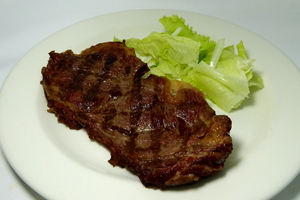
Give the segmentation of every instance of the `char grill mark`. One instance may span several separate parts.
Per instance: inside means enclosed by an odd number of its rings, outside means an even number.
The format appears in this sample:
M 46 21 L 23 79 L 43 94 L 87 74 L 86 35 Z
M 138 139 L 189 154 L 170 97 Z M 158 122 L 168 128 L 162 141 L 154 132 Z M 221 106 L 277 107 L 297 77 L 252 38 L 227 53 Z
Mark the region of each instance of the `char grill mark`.
M 69 50 L 63 53 L 50 52 L 49 64 L 42 69 L 43 80 L 41 82 L 44 88 L 46 98 L 48 102 L 48 111 L 55 114 L 60 122 L 72 129 L 85 129 L 91 139 L 96 140 L 110 150 L 111 156 L 109 162 L 114 166 L 124 167 L 136 173 L 146 187 L 154 187 L 163 189 L 167 187 L 191 183 L 203 177 L 214 174 L 221 169 L 232 150 L 232 142 L 229 134 L 231 127 L 231 120 L 226 116 L 218 116 L 208 105 L 204 99 L 202 93 L 187 83 L 176 81 L 171 81 L 165 78 L 152 75 L 145 79 L 140 78 L 150 70 L 146 64 L 136 57 L 133 49 L 127 48 L 123 42 L 109 42 L 99 44 L 85 50 L 78 55 Z

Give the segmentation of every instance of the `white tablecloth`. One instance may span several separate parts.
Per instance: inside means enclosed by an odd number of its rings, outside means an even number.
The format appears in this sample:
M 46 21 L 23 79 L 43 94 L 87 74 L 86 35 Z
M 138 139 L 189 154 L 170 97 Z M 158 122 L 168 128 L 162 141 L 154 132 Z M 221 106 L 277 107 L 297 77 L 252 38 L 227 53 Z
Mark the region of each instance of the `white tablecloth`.
M 123 10 L 146 9 L 169 9 L 191 11 L 223 19 L 241 26 L 256 33 L 270 42 L 280 49 L 300 68 L 300 0 L 253 0 L 249 1 L 243 0 L 212 0 L 208 1 L 200 0 L 126 0 L 128 1 L 114 0 L 107 1 L 99 0 L 55 0 L 49 1 L 29 0 L 25 1 L 11 0 L 2 0 L 0 3 L 0 88 L 3 83 L 7 75 L 21 57 L 35 45 L 53 33 L 67 26 L 82 20 L 99 15 Z M 35 192 L 20 179 L 7 162 L 2 152 L 0 152 L 0 199 L 7 200 L 20 200 L 43 199 L 40 195 Z M 276 195 L 272 200 L 300 200 L 300 175 L 298 175 L 292 183 Z

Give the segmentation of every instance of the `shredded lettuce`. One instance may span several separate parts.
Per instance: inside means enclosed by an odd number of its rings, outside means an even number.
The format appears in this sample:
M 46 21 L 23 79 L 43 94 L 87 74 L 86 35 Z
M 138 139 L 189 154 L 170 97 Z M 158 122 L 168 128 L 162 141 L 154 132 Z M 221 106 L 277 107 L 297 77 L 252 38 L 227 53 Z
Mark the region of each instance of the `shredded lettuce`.
M 264 87 L 262 78 L 252 70 L 254 60 L 248 58 L 246 50 L 242 41 L 235 45 L 224 47 L 225 39 L 221 39 L 217 41 L 210 40 L 210 37 L 198 34 L 193 28 L 185 24 L 185 20 L 176 15 L 168 17 L 164 16 L 158 20 L 164 27 L 167 31 L 161 33 L 157 32 L 153 32 L 143 39 L 133 38 L 125 39 L 127 46 L 134 48 L 138 57 L 148 64 L 150 71 L 145 77 L 150 74 L 154 74 L 160 76 L 164 76 L 172 80 L 174 79 L 184 81 L 190 83 L 204 93 L 209 100 L 225 111 L 229 112 L 239 107 L 243 101 L 247 98 L 250 92 L 250 86 L 254 86 L 260 88 Z M 114 40 L 119 41 L 116 37 Z

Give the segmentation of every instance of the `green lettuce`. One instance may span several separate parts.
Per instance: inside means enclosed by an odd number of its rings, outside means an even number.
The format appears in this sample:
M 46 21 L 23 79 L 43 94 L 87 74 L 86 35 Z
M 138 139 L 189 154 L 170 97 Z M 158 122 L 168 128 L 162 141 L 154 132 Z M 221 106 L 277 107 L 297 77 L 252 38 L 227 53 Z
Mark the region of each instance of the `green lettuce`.
M 161 33 L 153 32 L 147 37 L 140 40 L 132 39 L 126 40 L 126 45 L 134 48 L 138 56 L 145 62 L 147 62 L 151 70 L 150 73 L 162 76 L 166 76 L 170 79 L 179 79 L 186 74 L 190 67 L 188 65 L 191 63 L 197 63 L 199 55 L 200 43 L 193 40 L 185 37 L 181 37 L 170 35 L 166 33 Z
M 193 28 L 185 24 L 185 20 L 175 15 L 168 17 L 164 16 L 158 20 L 164 27 L 167 31 L 162 33 L 156 32 L 152 32 L 146 37 L 141 39 L 135 38 L 126 39 L 126 45 L 135 49 L 136 55 L 149 65 L 150 71 L 145 77 L 150 74 L 154 74 L 160 76 L 164 76 L 172 80 L 176 79 L 190 83 L 204 93 L 209 100 L 225 111 L 229 112 L 237 108 L 248 96 L 250 92 L 250 86 L 254 86 L 260 88 L 264 87 L 262 78 L 252 70 L 254 60 L 248 58 L 246 50 L 242 41 L 235 45 L 224 47 L 225 39 L 221 39 L 217 41 L 213 41 L 210 37 L 198 34 Z M 119 39 L 115 38 L 115 41 Z

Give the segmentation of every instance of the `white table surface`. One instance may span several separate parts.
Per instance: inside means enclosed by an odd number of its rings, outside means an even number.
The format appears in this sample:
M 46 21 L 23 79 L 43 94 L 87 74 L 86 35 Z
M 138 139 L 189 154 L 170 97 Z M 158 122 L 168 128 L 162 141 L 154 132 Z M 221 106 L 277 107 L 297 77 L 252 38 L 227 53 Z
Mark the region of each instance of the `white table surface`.
M 67 26 L 86 19 L 103 14 L 125 10 L 146 9 L 168 9 L 190 11 L 199 13 L 223 19 L 241 26 L 256 33 L 276 46 L 284 53 L 300 68 L 300 0 L 253 0 L 249 1 L 241 0 L 211 0 L 209 1 L 199 0 L 127 0 L 127 1 L 115 0 L 106 1 L 102 0 L 54 0 L 49 1 L 33 0 L 0 0 L 0 88 L 3 83 L 7 75 L 21 57 L 35 45 L 53 33 Z M 30 200 L 35 199 L 42 200 L 43 198 L 22 181 L 9 165 L 1 151 L 0 154 L 0 200 Z M 300 174 L 288 186 L 277 194 L 272 200 L 300 200 Z

